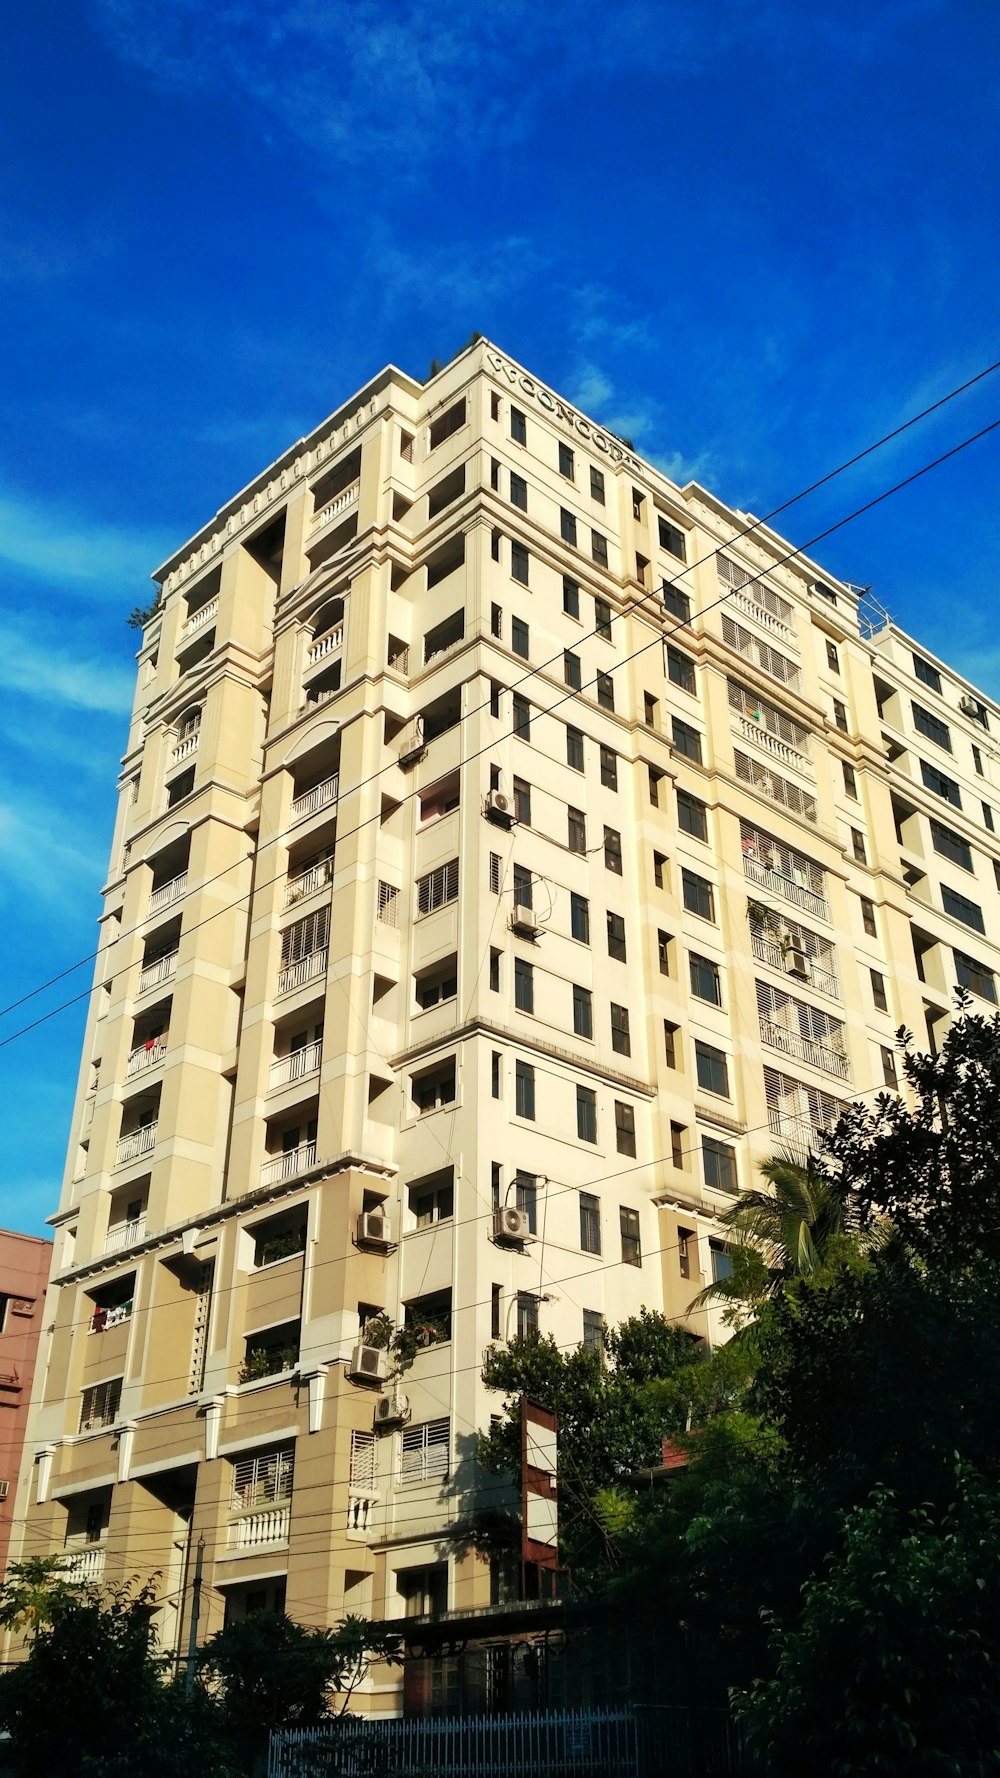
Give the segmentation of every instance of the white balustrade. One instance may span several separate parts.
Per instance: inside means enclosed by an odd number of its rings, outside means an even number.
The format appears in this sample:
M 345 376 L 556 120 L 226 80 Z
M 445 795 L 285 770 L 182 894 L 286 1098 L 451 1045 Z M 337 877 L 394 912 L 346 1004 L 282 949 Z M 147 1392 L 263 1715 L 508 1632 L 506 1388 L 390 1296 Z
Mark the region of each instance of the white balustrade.
M 360 481 L 356 481 L 343 490 L 316 515 L 313 521 L 313 529 L 327 523 L 351 507 L 357 501 L 360 487 Z
M 796 645 L 796 639 L 793 630 L 752 597 L 743 592 L 726 589 L 726 603 L 730 608 L 737 607 L 754 620 L 770 630 L 788 644 Z
M 339 786 L 339 773 L 332 776 L 293 800 L 291 807 L 291 820 L 298 821 L 337 801 Z
M 102 1542 L 96 1542 L 77 1549 L 68 1544 L 61 1553 L 64 1560 L 62 1578 L 72 1582 L 96 1582 L 103 1576 L 106 1560 L 106 1545 Z
M 326 948 L 310 953 L 296 962 L 285 967 L 279 973 L 276 991 L 278 996 L 291 992 L 318 976 L 326 973 L 328 954 Z
M 272 1185 L 306 1170 L 315 1164 L 316 1156 L 316 1143 L 312 1142 L 299 1145 L 294 1149 L 273 1157 L 263 1164 L 261 1172 L 261 1186 Z
M 182 634 L 185 638 L 199 629 L 217 616 L 219 608 L 219 600 L 217 596 L 209 600 L 190 616 L 184 626 Z
M 139 1217 L 110 1228 L 107 1233 L 104 1250 L 106 1254 L 126 1249 L 144 1238 L 146 1226 L 145 1217 Z
M 812 777 L 814 772 L 811 762 L 794 748 L 765 728 L 744 716 L 737 716 L 736 721 L 740 732 L 750 744 L 778 759 L 791 768 Z
M 378 1498 L 375 1493 L 356 1493 L 352 1490 L 349 1494 L 347 1525 L 348 1536 L 352 1534 L 365 1535 L 368 1531 Z
M 310 666 L 315 664 L 342 646 L 343 642 L 343 626 L 341 623 L 315 641 L 308 650 L 308 662 Z
M 290 1506 L 286 1504 L 247 1514 L 230 1525 L 229 1530 L 230 1547 L 240 1550 L 251 1550 L 263 1546 L 287 1542 L 290 1522 Z
M 270 1066 L 269 1085 L 271 1089 L 287 1085 L 319 1069 L 321 1057 L 321 1044 L 315 1041 L 274 1060 Z
M 130 1054 L 127 1065 L 126 1078 L 130 1079 L 152 1067 L 162 1060 L 166 1047 L 166 1036 L 160 1036 L 136 1047 Z
M 148 911 L 151 915 L 170 905 L 185 893 L 188 881 L 188 875 L 186 871 L 169 881 L 153 889 L 150 896 Z
M 197 750 L 200 736 L 200 731 L 196 729 L 182 738 L 175 746 L 172 753 L 172 766 L 176 766 L 189 757 Z
M 122 1165 L 132 1161 L 152 1151 L 156 1140 L 157 1123 L 154 1122 L 143 1126 L 119 1138 L 116 1153 L 116 1165 Z
M 138 987 L 139 994 L 174 977 L 177 966 L 178 954 L 176 950 L 154 960 L 145 966 L 140 975 Z
M 286 908 L 292 905 L 332 882 L 333 878 L 334 860 L 325 859 L 286 883 L 284 904 Z
M 748 880 L 761 887 L 773 890 L 803 909 L 818 915 L 825 920 L 829 920 L 829 911 L 825 897 L 801 885 L 748 854 L 744 852 L 743 861 L 744 873 Z
M 841 1078 L 849 1078 L 849 1063 L 845 1055 L 816 1040 L 804 1036 L 798 1032 L 761 1016 L 760 1021 L 761 1040 L 765 1045 Z

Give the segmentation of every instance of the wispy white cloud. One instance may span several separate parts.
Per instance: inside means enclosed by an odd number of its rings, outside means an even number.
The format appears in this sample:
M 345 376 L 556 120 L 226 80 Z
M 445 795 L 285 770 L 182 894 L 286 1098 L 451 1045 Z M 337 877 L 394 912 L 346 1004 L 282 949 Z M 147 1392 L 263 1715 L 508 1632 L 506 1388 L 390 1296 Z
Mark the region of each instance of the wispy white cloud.
M 9 788 L 0 794 L 0 886 L 23 896 L 25 892 L 38 901 L 69 910 L 75 917 L 94 895 L 95 887 L 102 880 L 103 860 L 88 830 L 86 839 L 69 825 L 66 811 L 41 802 L 37 797 L 21 802 Z
M 19 693 L 46 705 L 65 704 L 79 709 L 119 716 L 130 711 L 134 687 L 134 672 L 130 669 L 109 659 L 61 654 L 47 643 L 28 639 L 11 627 L 0 625 L 0 688 Z
M 0 560 L 53 581 L 106 591 L 118 599 L 123 583 L 133 581 L 143 592 L 148 586 L 150 571 L 166 554 L 170 544 L 163 538 L 77 515 L 0 490 Z

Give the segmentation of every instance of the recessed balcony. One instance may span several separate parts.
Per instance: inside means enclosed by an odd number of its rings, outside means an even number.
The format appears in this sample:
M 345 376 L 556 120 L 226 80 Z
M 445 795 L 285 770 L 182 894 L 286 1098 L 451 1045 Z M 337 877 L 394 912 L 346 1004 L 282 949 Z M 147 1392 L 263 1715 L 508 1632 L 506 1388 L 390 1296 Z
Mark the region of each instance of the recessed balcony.
M 184 640 L 193 635 L 216 617 L 219 610 L 219 598 L 217 596 L 210 599 L 188 618 L 181 633 Z
M 284 907 L 289 908 L 333 881 L 334 859 L 327 858 L 287 881 L 285 889 Z
M 320 1042 L 314 1042 L 305 1045 L 284 1056 L 275 1059 L 271 1064 L 269 1078 L 269 1089 L 272 1090 L 289 1085 L 319 1070 L 321 1060 L 322 1046 Z
M 276 996 L 287 994 L 301 987 L 310 981 L 325 974 L 327 969 L 328 951 L 324 947 L 307 955 L 281 969 L 278 976 L 276 991 Z
M 287 1543 L 290 1523 L 290 1505 L 285 1504 L 250 1513 L 233 1522 L 229 1528 L 229 1547 L 241 1552 L 251 1552 L 263 1547 Z
M 165 1053 L 167 1040 L 165 1035 L 149 1039 L 132 1050 L 129 1056 L 126 1073 L 126 1079 L 130 1080 L 152 1068 L 162 1060 Z
M 151 1152 L 156 1143 L 157 1122 L 153 1121 L 121 1136 L 118 1140 L 116 1151 L 116 1165 L 121 1166 L 130 1163 Z
M 70 1582 L 91 1583 L 102 1579 L 105 1568 L 107 1552 L 105 1542 L 94 1542 L 77 1547 L 68 1543 L 60 1554 L 63 1560 L 61 1578 Z
M 151 891 L 148 912 L 152 915 L 171 905 L 185 894 L 188 881 L 188 874 L 185 870 L 171 880 L 156 887 Z
M 178 741 L 172 750 L 171 759 L 171 769 L 178 766 L 193 755 L 198 748 L 200 733 L 199 729 L 194 729 Z
M 339 518 L 357 503 L 360 490 L 360 478 L 347 486 L 336 495 L 316 513 L 312 523 L 312 530 L 317 531 L 323 526 Z
M 105 1254 L 115 1253 L 126 1249 L 142 1240 L 145 1236 L 146 1226 L 145 1216 L 140 1216 L 111 1227 L 107 1232 L 104 1249 Z
M 298 822 L 337 802 L 339 790 L 339 773 L 335 773 L 295 798 L 291 805 L 291 821 Z
M 307 662 L 310 668 L 318 664 L 343 646 L 344 628 L 342 622 L 312 643 L 308 651 Z
M 261 1172 L 261 1186 L 273 1185 L 307 1170 L 316 1164 L 316 1143 L 313 1141 L 301 1144 L 295 1148 L 272 1157 L 264 1162 Z
M 849 1063 L 846 1055 L 818 1041 L 763 1016 L 759 1019 L 761 1040 L 764 1045 L 843 1079 L 849 1079 Z
M 151 961 L 143 967 L 139 978 L 138 992 L 142 994 L 172 978 L 176 972 L 179 951 L 175 950 Z

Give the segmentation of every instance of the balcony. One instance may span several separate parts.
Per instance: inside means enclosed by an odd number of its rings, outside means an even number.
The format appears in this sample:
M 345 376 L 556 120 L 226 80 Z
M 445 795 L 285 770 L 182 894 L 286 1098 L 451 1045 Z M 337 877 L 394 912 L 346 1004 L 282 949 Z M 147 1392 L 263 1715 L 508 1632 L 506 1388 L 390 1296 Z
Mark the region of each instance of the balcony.
M 325 859 L 286 883 L 284 905 L 286 909 L 333 882 L 334 859 Z
M 153 1038 L 135 1048 L 129 1055 L 125 1079 L 130 1080 L 151 1068 L 161 1061 L 165 1053 L 167 1040 L 165 1035 L 157 1038 Z
M 308 650 L 307 661 L 309 667 L 316 665 L 322 660 L 343 646 L 343 624 L 339 624 L 312 644 Z
M 99 1308 L 94 1311 L 89 1326 L 89 1333 L 100 1333 L 131 1320 L 133 1310 L 133 1302 L 130 1298 L 128 1301 L 107 1309 Z
M 742 590 L 726 590 L 726 604 L 731 608 L 738 608 L 746 615 L 766 628 L 778 638 L 787 644 L 796 645 L 795 633 L 787 624 Z
M 311 1168 L 316 1163 L 316 1142 L 309 1142 L 300 1145 L 296 1148 L 270 1158 L 264 1162 L 261 1171 L 261 1186 L 264 1187 L 279 1183 Z
M 297 822 L 338 801 L 339 774 L 335 774 L 293 800 L 291 806 L 291 821 Z
M 139 977 L 138 992 L 142 994 L 172 978 L 176 972 L 179 951 L 176 950 L 155 959 L 144 966 Z
M 171 768 L 175 767 L 194 754 L 198 747 L 200 735 L 200 731 L 196 729 L 184 737 L 174 746 L 171 757 Z
M 846 1055 L 816 1040 L 804 1036 L 799 1032 L 761 1016 L 760 1021 L 761 1042 L 765 1045 L 843 1079 L 849 1079 L 849 1064 Z
M 366 1536 L 379 1498 L 374 1492 L 358 1493 L 352 1489 L 349 1493 L 347 1525 L 347 1535 Z
M 750 934 L 753 956 L 775 970 L 786 973 L 787 953 L 780 943 L 760 932 L 755 931 Z M 813 987 L 834 998 L 840 998 L 838 977 L 815 958 L 810 956 L 807 960 L 808 980 Z
M 262 1547 L 287 1543 L 290 1523 L 290 1505 L 286 1504 L 247 1514 L 229 1525 L 229 1547 L 240 1552 L 252 1551 Z
M 355 505 L 359 497 L 360 479 L 345 488 L 330 501 L 313 519 L 312 529 L 317 530 L 322 526 L 339 517 Z
M 103 1577 L 106 1561 L 106 1545 L 102 1542 L 95 1542 L 78 1548 L 67 1545 L 61 1553 L 63 1558 L 62 1578 L 71 1582 L 97 1582 Z
M 152 1151 L 156 1141 L 157 1124 L 155 1121 L 118 1138 L 116 1153 L 116 1165 L 120 1166 L 134 1161 Z
M 103 1251 L 107 1254 L 121 1251 L 130 1247 L 145 1238 L 146 1221 L 144 1216 L 112 1227 L 108 1230 Z
M 328 951 L 324 948 L 313 952 L 280 970 L 276 990 L 276 996 L 281 996 L 299 988 L 314 978 L 325 975 L 327 967 Z
M 317 1071 L 320 1066 L 322 1045 L 318 1042 L 313 1042 L 274 1060 L 271 1065 L 269 1077 L 269 1089 L 273 1090 L 287 1085 Z
M 219 609 L 219 598 L 217 596 L 209 600 L 190 616 L 185 624 L 181 634 L 183 640 L 194 634 L 217 616 Z
M 744 851 L 743 860 L 744 874 L 749 881 L 763 888 L 776 892 L 795 905 L 828 921 L 829 911 L 825 897 L 785 876 Z
M 741 715 L 735 718 L 734 725 L 745 741 L 756 748 L 795 770 L 813 776 L 813 768 L 810 761 L 793 747 L 751 719 Z
M 169 906 L 184 895 L 187 889 L 188 873 L 184 871 L 170 881 L 153 889 L 150 896 L 148 913 L 152 915 Z

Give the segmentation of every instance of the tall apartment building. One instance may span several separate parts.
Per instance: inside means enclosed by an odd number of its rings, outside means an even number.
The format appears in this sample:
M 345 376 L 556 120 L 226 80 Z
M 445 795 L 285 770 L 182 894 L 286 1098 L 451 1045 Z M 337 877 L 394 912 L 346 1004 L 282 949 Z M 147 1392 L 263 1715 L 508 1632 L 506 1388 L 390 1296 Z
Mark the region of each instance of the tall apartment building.
M 0 1578 L 4 1575 L 13 1531 L 17 1481 L 21 1465 L 52 1250 L 52 1241 L 0 1228 Z
M 450 1534 L 497 1486 L 476 1469 L 475 1436 L 497 1404 L 480 1379 L 484 1348 L 538 1327 L 569 1347 L 650 1304 L 713 1339 L 722 1331 L 690 1301 L 727 1262 L 718 1217 L 780 1138 L 804 1142 L 848 1101 L 895 1085 L 894 1028 L 939 1032 L 955 981 L 995 1004 L 1000 711 L 815 564 L 695 483 L 679 488 L 492 346 L 478 340 L 423 385 L 389 367 L 231 501 L 156 574 L 163 595 L 144 632 L 67 1173 L 57 1225 L 51 1325 L 21 1500 L 32 1548 L 71 1549 L 88 1576 L 160 1570 L 166 1646 L 187 1645 L 193 1551 L 203 1541 L 202 1636 L 249 1609 L 282 1601 L 304 1623 L 332 1623 L 351 1610 L 395 1619 L 487 1605 L 504 1580 Z M 415 1330 L 418 1356 L 394 1385 L 370 1328 L 377 1311 Z M 397 1707 L 394 1680 L 370 1704 Z

